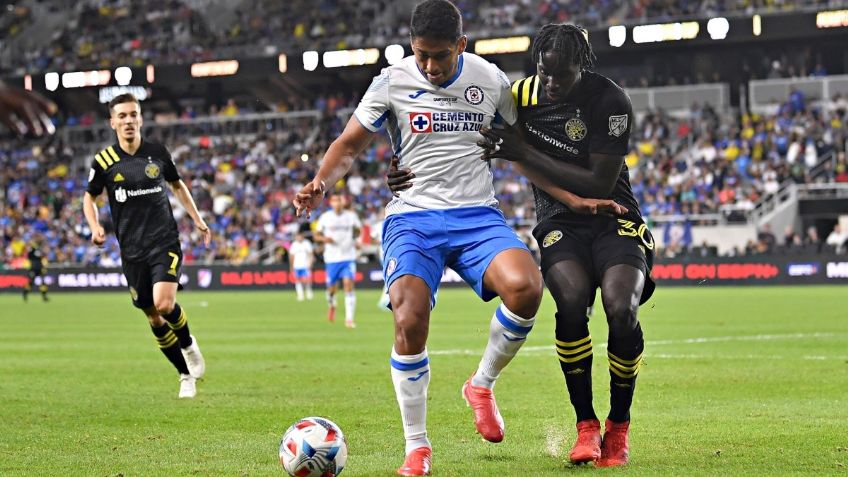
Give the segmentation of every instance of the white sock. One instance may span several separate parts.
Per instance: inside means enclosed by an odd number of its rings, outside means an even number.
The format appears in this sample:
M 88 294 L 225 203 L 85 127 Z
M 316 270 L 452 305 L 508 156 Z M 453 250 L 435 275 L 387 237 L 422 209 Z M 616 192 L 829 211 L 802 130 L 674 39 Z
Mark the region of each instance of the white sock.
M 304 297 L 304 292 L 303 285 L 300 281 L 295 283 L 296 292 L 298 300 L 302 300 Z
M 509 310 L 502 303 L 496 311 L 490 323 L 490 337 L 477 371 L 472 379 L 472 385 L 492 389 L 501 371 L 513 358 L 526 340 L 526 336 L 532 328 L 535 321 L 535 317 L 527 319 L 520 317 Z
M 356 296 L 353 292 L 345 294 L 345 314 L 347 322 L 353 322 L 354 320 L 356 305 Z
M 398 355 L 393 348 L 391 355 L 391 374 L 401 415 L 406 443 L 405 451 L 407 454 L 418 447 L 431 447 L 426 430 L 426 411 L 427 391 L 430 380 L 430 368 L 426 348 L 422 353 L 415 355 Z
M 311 278 L 310 278 L 306 281 L 305 285 L 306 291 L 306 295 L 308 299 L 312 299 L 313 297 Z

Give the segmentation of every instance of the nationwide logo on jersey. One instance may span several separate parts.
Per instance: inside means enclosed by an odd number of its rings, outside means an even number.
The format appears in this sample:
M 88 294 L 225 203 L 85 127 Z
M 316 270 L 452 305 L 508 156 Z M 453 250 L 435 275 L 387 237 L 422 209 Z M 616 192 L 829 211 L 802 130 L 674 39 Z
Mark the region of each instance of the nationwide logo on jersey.
M 473 105 L 478 105 L 483 102 L 484 98 L 484 94 L 482 89 L 476 85 L 472 85 L 467 87 L 464 93 L 465 98 L 467 102 Z
M 145 168 L 145 175 L 150 178 L 154 179 L 158 177 L 160 173 L 160 169 L 159 168 L 156 164 L 150 163 Z
M 119 173 L 118 173 L 114 176 L 113 181 L 114 182 L 121 182 L 125 180 L 123 176 Z
M 546 248 L 554 244 L 560 240 L 563 236 L 562 232 L 558 230 L 555 230 L 548 233 L 544 238 L 542 244 L 542 248 Z
M 448 111 L 446 112 L 413 112 L 409 113 L 409 119 L 410 129 L 413 134 L 430 133 L 475 132 L 480 131 L 486 118 L 485 113 L 480 113 L 465 111 Z
M 628 121 L 628 117 L 625 113 L 625 115 L 615 115 L 609 117 L 609 135 L 619 137 L 627 131 Z
M 567 135 L 570 140 L 575 142 L 580 141 L 586 136 L 587 132 L 587 128 L 584 122 L 579 118 L 572 118 L 567 121 L 565 125 L 565 130 Z
M 115 190 L 115 200 L 120 203 L 122 203 L 126 201 L 128 196 L 126 190 L 121 187 L 120 187 Z

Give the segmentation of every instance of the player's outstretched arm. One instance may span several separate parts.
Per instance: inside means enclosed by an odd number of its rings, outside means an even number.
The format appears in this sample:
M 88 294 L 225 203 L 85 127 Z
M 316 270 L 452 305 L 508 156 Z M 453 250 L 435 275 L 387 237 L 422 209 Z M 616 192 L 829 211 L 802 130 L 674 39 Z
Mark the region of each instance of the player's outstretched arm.
M 517 162 L 513 164 L 516 169 L 520 173 L 526 177 L 535 185 L 543 190 L 557 200 L 568 206 L 569 209 L 577 213 L 590 215 L 603 214 L 623 215 L 629 212 L 627 208 L 609 199 L 594 199 L 581 197 L 557 186 L 545 176 L 538 171 L 528 167 L 523 163 Z
M 208 226 L 200 215 L 190 191 L 186 185 L 181 179 L 173 182 L 168 182 L 174 194 L 192 219 L 197 229 L 201 234 L 203 238 L 204 246 L 208 247 L 211 241 L 211 232 Z
M 99 247 L 103 246 L 105 239 L 105 229 L 100 225 L 95 198 L 89 192 L 85 192 L 83 199 L 83 212 L 92 234 L 91 237 L 91 242 Z
M 325 154 L 318 172 L 311 182 L 307 184 L 297 193 L 293 202 L 298 216 L 305 212 L 309 216 L 310 212 L 319 206 L 326 191 L 327 184 L 331 186 L 344 176 L 351 168 L 354 160 L 368 145 L 372 138 L 372 133 L 360 124 L 356 117 L 352 116 L 343 132 L 329 147 Z
M 498 158 L 522 163 L 529 169 L 536 171 L 560 188 L 582 196 L 596 198 L 609 196 L 612 192 L 624 161 L 624 156 L 590 153 L 589 160 L 590 168 L 584 168 L 555 159 L 525 143 L 512 128 L 495 130 L 484 128 L 481 132 L 485 139 L 479 143 L 485 150 L 484 159 Z

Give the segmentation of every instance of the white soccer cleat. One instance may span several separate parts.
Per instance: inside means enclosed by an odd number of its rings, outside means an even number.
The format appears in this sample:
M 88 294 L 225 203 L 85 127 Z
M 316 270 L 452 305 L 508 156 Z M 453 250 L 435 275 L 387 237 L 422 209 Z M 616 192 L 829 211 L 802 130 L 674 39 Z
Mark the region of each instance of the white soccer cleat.
M 190 375 L 186 374 L 180 374 L 180 385 L 179 398 L 194 398 L 197 392 L 196 389 L 196 379 Z
M 180 349 L 183 355 L 190 373 L 193 378 L 200 379 L 205 375 L 205 362 L 198 345 L 196 338 L 191 334 L 192 343 L 189 347 Z

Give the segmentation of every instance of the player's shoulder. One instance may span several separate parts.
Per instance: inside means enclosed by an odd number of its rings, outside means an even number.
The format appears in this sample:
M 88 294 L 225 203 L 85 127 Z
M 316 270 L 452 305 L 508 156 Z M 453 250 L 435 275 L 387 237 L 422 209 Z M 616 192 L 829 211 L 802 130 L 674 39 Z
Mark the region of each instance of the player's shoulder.
M 114 143 L 95 152 L 91 161 L 92 169 L 106 170 L 120 162 L 122 156 L 124 155 L 117 143 Z
M 601 101 L 605 103 L 620 104 L 630 104 L 630 99 L 626 92 L 619 85 L 609 78 L 601 74 L 590 71 L 583 71 L 584 79 L 587 82 L 586 87 L 592 97 L 596 98 L 597 101 Z
M 505 88 L 509 86 L 509 80 L 505 73 L 496 65 L 477 55 L 469 52 L 462 53 L 463 69 L 467 69 L 471 76 L 476 77 L 482 76 L 491 82 L 495 82 L 500 86 Z
M 148 155 L 152 157 L 170 156 L 170 153 L 165 145 L 157 142 L 149 141 L 145 139 L 141 146 L 142 151 L 136 154 L 143 154 Z

